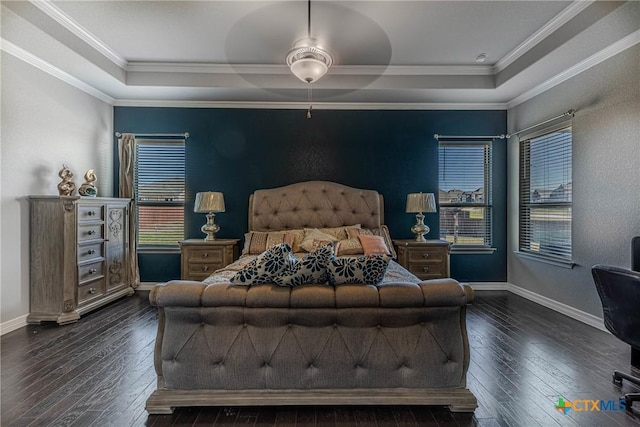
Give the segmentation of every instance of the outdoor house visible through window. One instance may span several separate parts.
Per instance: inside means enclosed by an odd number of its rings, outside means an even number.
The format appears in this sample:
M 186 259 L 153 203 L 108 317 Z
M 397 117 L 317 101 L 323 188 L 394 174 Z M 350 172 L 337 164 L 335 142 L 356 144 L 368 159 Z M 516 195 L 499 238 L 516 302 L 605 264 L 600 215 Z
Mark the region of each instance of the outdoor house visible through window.
M 440 238 L 452 243 L 452 250 L 490 248 L 492 241 L 491 212 L 492 208 L 491 201 L 491 140 L 473 141 L 441 141 L 439 143 L 439 194 Z
M 564 124 L 562 128 L 548 129 L 520 139 L 520 199 L 519 250 L 525 253 L 538 255 L 546 258 L 567 261 L 571 261 L 572 245 L 571 227 L 572 221 L 572 130 Z
M 184 239 L 185 181 L 185 141 L 173 139 L 136 139 L 136 153 L 134 187 L 138 228 L 137 232 L 138 250 L 170 250 L 179 248 L 178 242 Z

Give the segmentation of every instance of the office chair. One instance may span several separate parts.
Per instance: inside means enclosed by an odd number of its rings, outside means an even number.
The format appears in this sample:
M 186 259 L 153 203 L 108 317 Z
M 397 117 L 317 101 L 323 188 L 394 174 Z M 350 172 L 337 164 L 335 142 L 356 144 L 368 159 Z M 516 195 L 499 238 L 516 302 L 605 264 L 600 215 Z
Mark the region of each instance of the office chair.
M 640 347 L 640 272 L 630 270 L 617 267 L 602 265 L 595 265 L 591 269 L 597 291 L 600 297 L 603 309 L 605 326 L 612 334 L 632 347 L 632 354 L 636 353 Z M 640 378 L 615 370 L 613 376 L 613 384 L 620 385 L 624 379 L 640 387 Z M 630 410 L 634 401 L 640 401 L 640 393 L 626 393 L 624 399 L 626 408 Z

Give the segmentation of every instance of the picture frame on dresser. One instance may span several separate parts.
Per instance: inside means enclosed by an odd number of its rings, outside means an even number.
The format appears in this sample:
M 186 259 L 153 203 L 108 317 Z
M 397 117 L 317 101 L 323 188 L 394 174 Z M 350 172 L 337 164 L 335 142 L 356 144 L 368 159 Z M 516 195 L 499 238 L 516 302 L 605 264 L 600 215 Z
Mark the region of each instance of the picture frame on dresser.
M 129 251 L 129 220 L 131 200 L 122 198 L 63 196 L 29 196 L 30 216 L 30 310 L 26 323 L 39 323 L 43 321 L 54 321 L 61 325 L 77 321 L 82 315 L 124 296 L 132 295 L 134 291 L 129 275 L 131 258 Z

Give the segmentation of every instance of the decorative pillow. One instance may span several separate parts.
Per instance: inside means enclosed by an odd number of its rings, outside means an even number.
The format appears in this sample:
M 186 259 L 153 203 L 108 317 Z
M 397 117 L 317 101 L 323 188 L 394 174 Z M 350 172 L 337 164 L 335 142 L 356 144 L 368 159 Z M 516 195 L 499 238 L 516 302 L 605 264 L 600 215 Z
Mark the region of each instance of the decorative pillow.
M 385 225 L 380 226 L 380 227 L 372 229 L 348 229 L 347 232 L 350 238 L 356 237 L 360 235 L 370 235 L 381 236 L 384 240 L 387 247 L 388 251 L 392 258 L 397 258 L 392 239 L 391 239 L 388 227 Z
M 244 285 L 252 285 L 273 282 L 274 277 L 298 263 L 298 259 L 292 254 L 291 246 L 287 243 L 281 243 L 265 251 L 256 258 L 241 269 L 230 279 L 230 283 Z
M 287 231 L 275 231 L 271 232 L 249 232 L 244 235 L 245 239 L 242 255 L 253 254 L 260 254 L 274 246 L 282 243 L 286 243 L 293 246 L 295 236 L 294 233 Z
M 390 260 L 391 258 L 387 255 L 378 254 L 374 255 L 367 255 L 355 257 L 343 257 L 333 258 L 328 265 L 329 279 L 329 283 L 333 285 L 348 284 L 365 284 L 376 285 L 382 282 Z
M 382 236 L 368 235 L 358 235 L 358 239 L 362 246 L 365 255 L 381 254 L 390 255 L 389 251 L 384 240 Z
M 327 267 L 334 256 L 333 242 L 318 248 L 313 252 L 307 254 L 302 257 L 299 262 L 286 269 L 274 279 L 275 283 L 281 286 L 290 286 L 292 287 L 307 284 L 326 284 L 329 280 L 327 271 Z
M 354 255 L 363 254 L 365 253 L 362 245 L 359 238 L 356 237 L 338 241 L 335 245 L 335 250 L 336 256 Z
M 325 245 L 329 242 L 333 242 L 339 240 L 339 239 L 332 235 L 325 233 L 318 229 L 305 229 L 305 237 L 300 246 L 303 249 L 308 252 L 313 252 L 321 246 Z
M 334 241 L 335 240 L 341 240 L 349 238 L 348 231 L 350 229 L 360 229 L 362 224 L 353 224 L 355 225 L 344 226 L 329 228 L 304 228 L 305 234 L 314 230 L 318 230 L 324 233 L 335 237 Z

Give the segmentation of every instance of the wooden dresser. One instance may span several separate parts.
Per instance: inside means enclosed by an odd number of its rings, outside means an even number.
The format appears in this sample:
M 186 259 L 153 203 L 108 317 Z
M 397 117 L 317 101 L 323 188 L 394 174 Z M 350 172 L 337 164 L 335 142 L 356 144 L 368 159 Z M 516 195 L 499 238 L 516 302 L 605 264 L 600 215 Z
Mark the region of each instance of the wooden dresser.
M 237 258 L 238 251 L 237 249 L 238 239 L 218 239 L 211 241 L 206 241 L 203 239 L 189 239 L 180 242 L 181 250 L 181 278 L 185 280 L 202 281 L 212 274 L 216 270 L 225 267 Z
M 129 279 L 130 260 L 129 247 L 129 225 L 130 199 L 66 196 L 30 196 L 30 312 L 27 323 L 38 323 L 42 321 L 55 321 L 60 324 L 77 321 L 81 315 L 125 295 L 130 295 L 134 292 Z
M 418 242 L 414 240 L 394 240 L 398 255 L 398 263 L 422 280 L 450 277 L 450 262 L 449 258 L 450 248 L 450 243 L 443 240 L 428 240 L 425 242 Z

